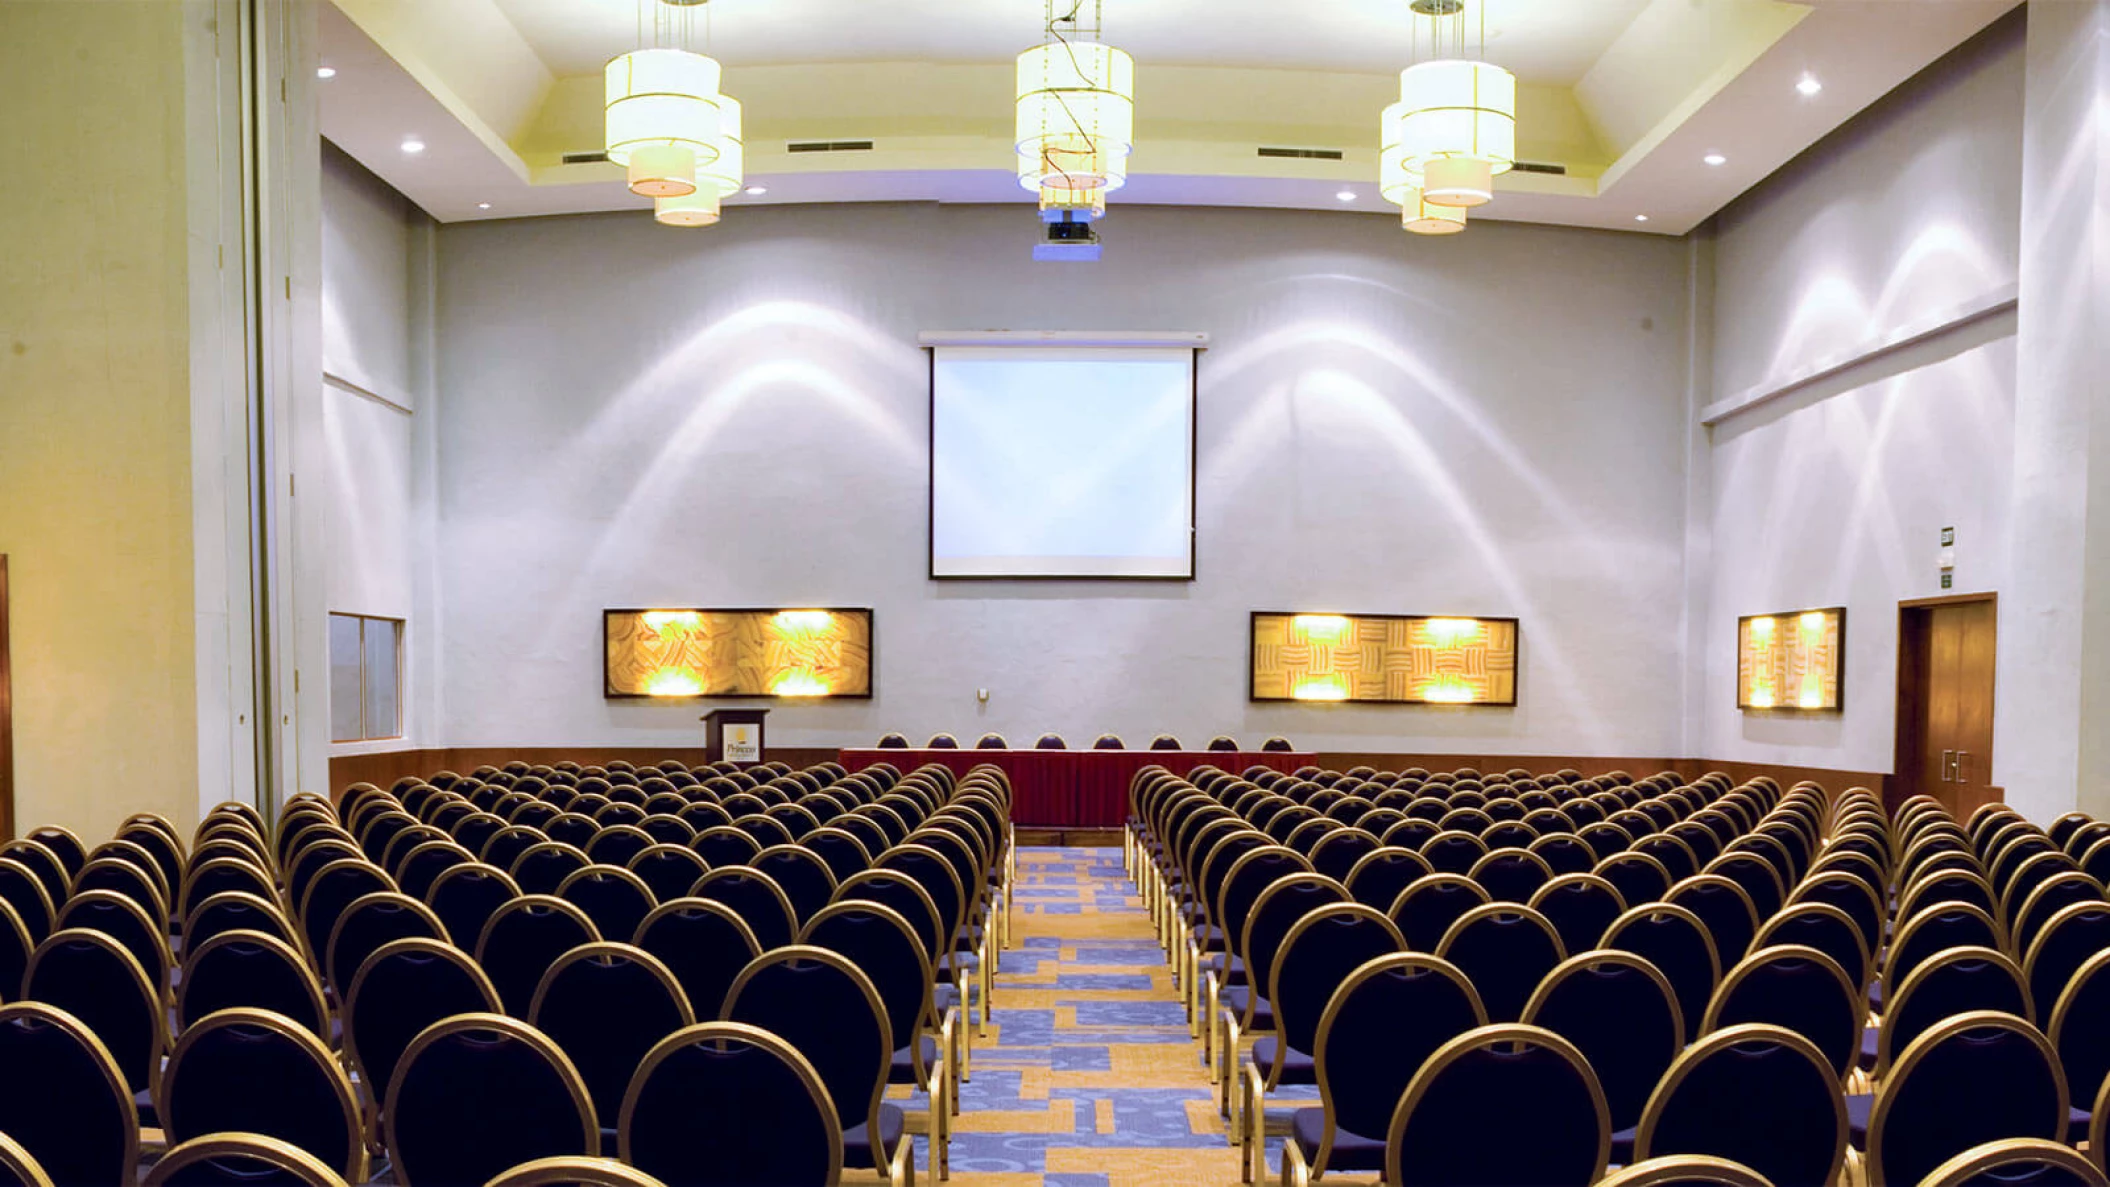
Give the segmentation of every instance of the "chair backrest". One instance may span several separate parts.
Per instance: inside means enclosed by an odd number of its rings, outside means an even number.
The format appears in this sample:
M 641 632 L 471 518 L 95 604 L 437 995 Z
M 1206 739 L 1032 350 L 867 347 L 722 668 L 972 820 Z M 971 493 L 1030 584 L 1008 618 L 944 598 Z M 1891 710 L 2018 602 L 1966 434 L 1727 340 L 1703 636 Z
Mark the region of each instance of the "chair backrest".
M 592 865 L 568 875 L 557 889 L 556 896 L 574 905 L 591 920 L 602 937 L 621 942 L 634 935 L 638 927 L 657 905 L 657 899 L 649 887 L 635 873 L 614 866 Z
M 724 865 L 708 870 L 691 888 L 687 896 L 723 903 L 746 921 L 764 951 L 788 945 L 797 933 L 797 913 L 789 897 L 772 877 L 748 865 Z
M 2005 931 L 1987 911 L 1971 903 L 1956 901 L 1931 901 L 1915 914 L 1902 916 L 1888 948 L 1882 975 L 1887 992 L 1902 984 L 1921 963 L 1938 952 L 1954 947 L 1973 946 L 2003 950 L 2006 946 Z
M 751 866 L 772 878 L 785 893 L 792 906 L 795 918 L 801 925 L 832 900 L 838 880 L 824 858 L 801 844 L 772 846 L 758 853 L 750 862 Z
M 878 903 L 846 900 L 829 905 L 808 921 L 797 942 L 802 945 L 819 947 L 839 954 L 870 978 L 889 1019 L 891 1049 L 896 1053 L 915 1048 L 919 1035 L 935 1024 L 932 965 L 913 926 L 899 913 Z M 912 1052 L 920 1062 L 921 1051 Z
M 524 895 L 504 903 L 487 921 L 472 954 L 498 995 L 501 1010 L 524 1018 L 542 975 L 561 954 L 575 947 L 604 939 L 590 919 L 570 902 L 548 895 Z
M 645 1056 L 628 1088 L 619 1120 L 619 1148 L 623 1162 L 670 1182 L 707 1187 L 740 1187 L 763 1182 L 791 1187 L 824 1187 L 838 1182 L 843 1172 L 842 1128 L 819 1073 L 795 1045 L 759 1027 L 721 1021 L 697 1024 L 667 1037 Z M 580 1180 L 568 1177 L 548 1182 L 569 1184 Z
M 879 903 L 895 910 L 915 928 L 934 966 L 950 953 L 945 944 L 946 925 L 937 903 L 921 883 L 898 870 L 874 868 L 861 872 L 844 881 L 838 888 L 834 901 L 866 901 Z
M 779 1036 L 803 1054 L 819 1076 L 838 1118 L 856 1118 L 852 1125 L 870 1124 L 875 1158 L 885 1160 L 878 1137 L 879 1106 L 892 1056 L 891 1025 L 871 980 L 837 952 L 810 946 L 788 946 L 764 953 L 743 970 L 726 996 L 720 1020 L 747 1023 Z
M 425 893 L 424 900 L 458 946 L 473 950 L 489 918 L 521 893 L 516 883 L 501 868 L 480 862 L 452 866 L 437 875 Z
M 435 913 L 420 901 L 393 890 L 366 895 L 348 905 L 339 916 L 327 942 L 322 963 L 327 982 L 342 996 L 348 991 L 351 980 L 368 956 L 393 940 L 416 937 L 447 942 L 449 934 Z
M 1386 1183 L 1446 1183 L 1591 1184 L 1604 1172 L 1610 1146 L 1610 1123 L 1605 1099 L 1586 1059 L 1574 1045 L 1551 1031 L 1528 1025 L 1500 1024 L 1476 1028 L 1448 1041 L 1419 1066 L 1400 1101 L 1389 1126 L 1385 1162 Z
M 118 941 L 99 931 L 71 929 L 53 932 L 33 953 L 23 984 L 23 998 L 63 1009 L 88 1027 L 98 1037 L 117 1066 L 130 1093 L 151 1090 L 167 1046 L 167 1013 L 162 994 L 152 985 L 136 958 Z
M 1869 1123 L 1867 1153 L 1871 1184 L 1917 1184 L 1948 1159 L 1988 1140 L 2020 1137 L 2064 1139 L 2068 1122 L 2068 1094 L 2051 1046 L 2033 1026 L 2010 1013 L 1972 1010 L 1940 1021 L 1915 1038 L 1881 1082 Z
M 1435 949 L 1436 955 L 1456 966 L 1471 979 L 1491 1022 L 1513 1022 L 1519 1019 L 1535 987 L 1568 955 L 1553 925 L 1537 912 L 1515 903 L 1490 902 L 1467 912 L 1451 925 Z
M 175 1015 L 178 1026 L 185 1030 L 213 1012 L 236 1007 L 263 1009 L 288 1018 L 320 1038 L 328 1036 L 328 1013 L 322 988 L 304 959 L 287 942 L 264 933 L 238 930 L 219 933 L 187 953 L 180 981 Z
M 395 884 L 378 866 L 364 859 L 345 858 L 330 862 L 315 872 L 299 902 L 297 915 L 307 950 L 319 960 L 327 953 L 329 938 L 338 918 L 351 903 L 369 893 L 396 890 Z
M 1722 973 L 1717 954 L 1705 924 L 1689 910 L 1666 902 L 1632 907 L 1611 924 L 1598 944 L 1602 948 L 1627 951 L 1646 959 L 1665 975 L 1677 993 L 1680 1010 L 1691 1029 L 1693 1019 L 1703 1019 Z
M 1848 975 L 1849 981 L 1859 990 L 1864 990 L 1874 971 L 1873 953 L 1863 942 L 1861 930 L 1844 911 L 1829 903 L 1804 900 L 1792 902 L 1764 923 L 1754 941 L 1753 949 L 1789 945 L 1799 945 L 1814 948 L 1831 957 Z
M 1588 951 L 1568 958 L 1543 979 L 1524 1008 L 1522 1022 L 1558 1033 L 1583 1053 L 1597 1076 L 1615 1130 L 1636 1126 L 1651 1093 L 1685 1044 L 1686 1030 L 1673 987 L 1657 968 L 1629 952 Z
M 624 943 L 603 942 L 578 946 L 560 956 L 542 976 L 529 1008 L 528 1021 L 567 1052 L 586 1086 L 598 1118 L 611 1121 L 619 1114 L 625 1090 L 641 1059 L 663 1038 L 695 1022 L 690 1003 L 675 976 L 663 963 L 643 949 Z
M 423 1030 L 403 1054 L 397 1076 L 389 1085 L 381 1115 L 384 1132 L 398 1181 L 406 1187 L 483 1183 L 510 1167 L 548 1156 L 600 1154 L 598 1123 L 586 1088 L 568 1057 L 552 1040 L 522 1021 L 493 1013 L 472 1013 L 444 1019 Z
M 2084 1155 L 2059 1141 L 2033 1138 L 2006 1138 L 1983 1143 L 1953 1156 L 1932 1171 L 1922 1181 L 1922 1187 L 1969 1187 L 1980 1184 L 1998 1184 L 2019 1187 L 2110 1187 L 2110 1178 Z
M 166 994 L 170 982 L 169 973 L 173 962 L 168 943 L 166 921 L 153 918 L 132 899 L 108 890 L 89 890 L 78 893 L 64 903 L 57 916 L 58 929 L 84 929 L 98 931 L 118 941 L 137 959 L 158 994 Z
M 2023 958 L 2022 965 L 2038 1025 L 2048 1027 L 2060 994 L 2076 971 L 2095 953 L 2110 949 L 2110 903 L 2085 903 L 2062 908 L 2047 920 Z
M 1601 877 L 1585 872 L 1560 874 L 1535 891 L 1527 905 L 1547 918 L 1561 939 L 1565 950 L 1574 954 L 1597 948 L 1606 930 L 1627 908 L 1616 887 Z
M 1597 1187 L 1775 1187 L 1770 1181 L 1751 1168 L 1727 1159 L 1704 1155 L 1688 1154 L 1662 1156 L 1631 1164 L 1598 1180 Z
M 1410 883 L 1433 872 L 1424 858 L 1410 848 L 1381 844 L 1360 857 L 1342 881 L 1355 901 L 1384 913 Z
M 139 1158 L 138 1122 L 132 1095 L 111 1055 L 88 1025 L 64 1010 L 39 1002 L 17 1002 L 0 1007 L 0 1064 L 9 1070 L 0 1080 L 0 1132 L 12 1137 L 54 1184 L 133 1183 Z
M 228 1184 L 261 1183 L 283 1184 L 289 1187 L 346 1187 L 346 1180 L 323 1161 L 288 1142 L 258 1134 L 229 1132 L 205 1135 L 171 1146 L 146 1174 L 141 1187 L 221 1187 Z
M 1923 961 L 1901 985 L 1890 988 L 1878 1034 L 1876 1072 L 1882 1075 L 1918 1037 L 1943 1020 L 1966 1012 L 1989 1010 L 2006 1012 L 2035 1024 L 2034 1008 L 2021 971 L 2006 954 L 1981 946 L 1948 948 Z
M 1825 1054 L 1836 1076 L 1844 1081 L 1858 1058 L 1866 999 L 1839 964 L 1819 950 L 1801 945 L 1782 945 L 1756 949 L 1725 976 L 1709 1004 L 1701 1026 L 1702 1034 L 1750 1022 L 1777 1025 L 1803 1036 Z
M 1322 906 L 1350 901 L 1346 890 L 1337 881 L 1315 872 L 1302 872 L 1281 876 L 1261 890 L 1248 914 L 1233 951 L 1245 958 L 1248 983 L 1263 990 L 1269 984 L 1277 952 L 1292 926 L 1309 911 Z M 1248 994 L 1246 1016 L 1241 1025 L 1249 1025 L 1261 993 Z
M 1752 901 L 1758 920 L 1768 918 L 1782 906 L 1786 897 L 1786 888 L 1778 871 L 1772 864 L 1756 854 L 1740 851 L 1727 851 L 1708 864 L 1702 871 L 1725 877 L 1743 887 Z
M 1649 854 L 1630 850 L 1613 854 L 1601 860 L 1593 871 L 1619 889 L 1623 898 L 1631 907 L 1656 902 L 1671 888 L 1673 878 L 1662 862 Z
M 1448 962 L 1425 954 L 1403 952 L 1382 956 L 1359 967 L 1340 985 L 1320 1021 L 1312 1052 L 1326 1120 L 1326 1137 L 1311 1163 L 1315 1176 L 1325 1170 L 1337 1130 L 1344 1130 L 1371 1139 L 1388 1131 L 1395 1108 L 1417 1069 L 1448 1040 L 1486 1023 L 1486 1012 L 1466 975 Z
M 658 958 L 680 984 L 694 1014 L 715 1018 L 734 979 L 762 950 L 751 929 L 740 916 L 724 904 L 703 899 L 679 898 L 661 904 L 638 928 L 633 943 Z
M 2063 871 L 2051 875 L 2036 886 L 2017 909 L 2011 931 L 2013 952 L 2025 955 L 2049 919 L 2060 910 L 2073 905 L 2100 905 L 2105 901 L 2103 886 L 2089 875 L 2073 871 Z
M 183 1032 L 164 1071 L 156 1111 L 172 1144 L 222 1133 L 258 1134 L 283 1141 L 311 1156 L 349 1182 L 362 1183 L 367 1179 L 367 1153 L 358 1102 L 343 1068 L 322 1040 L 300 1022 L 268 1010 L 232 1008 L 210 1014 Z
M 1744 1024 L 1715 1031 L 1689 1046 L 1676 1060 L 1650 1098 L 1635 1136 L 1634 1157 L 1637 1162 L 1668 1154 L 1705 1154 L 1732 1160 L 1779 1184 L 1832 1184 L 1846 1159 L 1848 1122 L 1841 1084 L 1824 1054 L 1800 1034 L 1772 1025 Z
M 1462 874 L 1434 873 L 1412 881 L 1388 907 L 1387 913 L 1405 939 L 1409 950 L 1433 952 L 1451 926 L 1468 912 L 1488 903 L 1486 889 Z
M 385 1093 L 404 1051 L 423 1029 L 452 1015 L 499 1011 L 502 1003 L 489 978 L 468 956 L 450 944 L 427 938 L 412 937 L 387 943 L 368 957 L 354 974 L 347 989 L 343 1011 L 345 1048 L 351 1063 L 377 1100 Z
M 1716 947 L 1718 958 L 1732 966 L 1748 953 L 1762 921 L 1749 894 L 1742 885 L 1719 874 L 1700 873 L 1681 879 L 1663 896 L 1663 901 L 1687 908 L 1704 923 Z
M 1311 1054 L 1321 1020 L 1335 991 L 1354 971 L 1372 960 L 1405 950 L 1405 941 L 1394 924 L 1384 915 L 1364 904 L 1335 902 L 1309 911 L 1294 922 L 1280 944 L 1265 991 L 1275 1014 L 1278 1037 L 1289 1050 Z

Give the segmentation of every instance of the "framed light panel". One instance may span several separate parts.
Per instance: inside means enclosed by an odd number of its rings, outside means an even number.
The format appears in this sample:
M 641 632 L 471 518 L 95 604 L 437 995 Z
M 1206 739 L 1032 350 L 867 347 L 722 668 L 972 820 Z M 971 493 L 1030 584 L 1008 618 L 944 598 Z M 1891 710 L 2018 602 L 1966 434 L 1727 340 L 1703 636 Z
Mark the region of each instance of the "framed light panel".
M 1843 710 L 1843 683 L 1845 608 L 1835 607 L 1738 618 L 1737 704 L 1740 710 L 1834 712 Z
M 1514 706 L 1517 702 L 1518 621 L 1512 618 L 1253 612 L 1251 619 L 1250 700 Z
M 604 611 L 604 697 L 662 699 L 756 697 L 811 699 L 872 697 L 872 609 L 612 609 Z

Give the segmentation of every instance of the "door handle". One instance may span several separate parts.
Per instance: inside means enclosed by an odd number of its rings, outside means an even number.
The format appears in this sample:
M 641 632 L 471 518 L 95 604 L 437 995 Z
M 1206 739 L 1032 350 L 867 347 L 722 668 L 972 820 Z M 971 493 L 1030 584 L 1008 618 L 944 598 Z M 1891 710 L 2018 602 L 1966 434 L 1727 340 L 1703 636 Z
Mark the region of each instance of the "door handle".
M 1967 751 L 1960 750 L 1956 752 L 1954 779 L 1955 782 L 1961 783 L 1966 781 L 1963 773 L 1965 760 L 1968 755 Z
M 1951 781 L 1952 777 L 1950 772 L 1954 764 L 1954 756 L 1956 752 L 1952 750 L 1943 750 L 1939 776 L 1941 781 L 1946 782 Z

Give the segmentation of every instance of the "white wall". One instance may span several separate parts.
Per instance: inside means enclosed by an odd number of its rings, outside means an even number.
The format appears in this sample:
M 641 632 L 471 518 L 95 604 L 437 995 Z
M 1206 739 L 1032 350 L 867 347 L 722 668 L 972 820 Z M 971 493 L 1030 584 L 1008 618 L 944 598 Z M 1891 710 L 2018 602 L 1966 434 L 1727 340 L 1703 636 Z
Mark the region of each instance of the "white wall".
M 1708 758 L 1873 771 L 1893 769 L 1897 602 L 1940 595 L 1937 549 L 1940 528 L 1957 528 L 1956 593 L 2000 589 L 2007 577 L 2014 463 L 2015 321 L 2011 312 L 1979 320 L 1910 350 L 1874 359 L 1728 418 L 1713 427 L 1705 517 L 1711 525 L 1701 753 Z M 2007 19 L 1876 106 L 1722 213 L 1715 223 L 1714 385 L 1700 403 L 1725 400 L 1858 355 L 1903 329 L 1940 322 L 1948 312 L 2010 295 L 2017 276 L 2023 71 L 2021 21 Z M 1836 716 L 1743 714 L 1734 709 L 1736 617 L 1828 605 L 1848 607 L 1845 712 Z
M 332 753 L 355 753 L 432 743 L 435 594 L 431 484 L 431 220 L 400 195 L 327 142 L 323 146 L 323 340 L 326 380 L 323 392 L 328 610 L 405 620 L 405 739 L 399 743 L 333 744 Z
M 1028 257 L 1036 226 L 1026 209 L 905 205 L 737 210 L 711 231 L 682 233 L 635 214 L 451 225 L 440 231 L 440 476 L 446 742 L 458 745 L 694 742 L 698 706 L 605 701 L 600 694 L 599 611 L 608 606 L 868 605 L 878 617 L 875 700 L 776 707 L 771 738 L 780 746 L 855 744 L 886 730 L 1006 733 L 1016 744 L 1051 728 L 1078 740 L 1111 728 L 1137 744 L 1162 729 L 1195 743 L 1222 731 L 1253 741 L 1276 731 L 1318 748 L 1660 756 L 1677 748 L 1683 432 L 1687 304 L 1684 245 L 1664 238 L 1490 224 L 1450 241 L 1415 240 L 1374 215 L 1120 208 L 1106 224 L 1107 258 L 1098 265 L 1035 265 Z M 988 328 L 1207 330 L 1213 341 L 1200 363 L 1198 577 L 1192 584 L 934 583 L 926 578 L 927 370 L 918 330 Z M 1248 613 L 1257 608 L 1515 615 L 1523 619 L 1521 705 L 1513 710 L 1250 705 L 1245 698 Z

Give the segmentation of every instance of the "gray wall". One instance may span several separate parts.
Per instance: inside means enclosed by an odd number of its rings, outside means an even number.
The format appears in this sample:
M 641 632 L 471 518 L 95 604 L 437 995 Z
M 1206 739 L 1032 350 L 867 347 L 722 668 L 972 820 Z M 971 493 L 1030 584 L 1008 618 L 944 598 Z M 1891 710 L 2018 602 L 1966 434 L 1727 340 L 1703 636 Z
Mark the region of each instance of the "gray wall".
M 1315 748 L 1650 755 L 1677 749 L 1687 246 L 1664 238 L 1487 223 L 1451 241 L 1414 240 L 1382 217 L 1228 210 L 1118 209 L 1101 265 L 1034 265 L 1028 254 L 1036 226 L 1025 209 L 902 205 L 738 210 L 716 229 L 684 234 L 639 214 L 451 225 L 440 236 L 439 507 L 446 711 L 439 731 L 450 745 L 676 743 L 695 737 L 694 706 L 609 702 L 600 697 L 599 610 L 616 605 L 871 605 L 878 612 L 876 699 L 777 708 L 770 736 L 780 745 L 856 744 L 884 731 L 1128 736 L 1284 733 Z M 926 578 L 927 373 L 917 331 L 968 328 L 1202 330 L 1213 338 L 1199 365 L 1198 580 L 1190 584 L 934 583 Z M 1514 709 L 1253 706 L 1246 701 L 1247 616 L 1254 608 L 1508 615 L 1522 618 L 1521 704 Z

